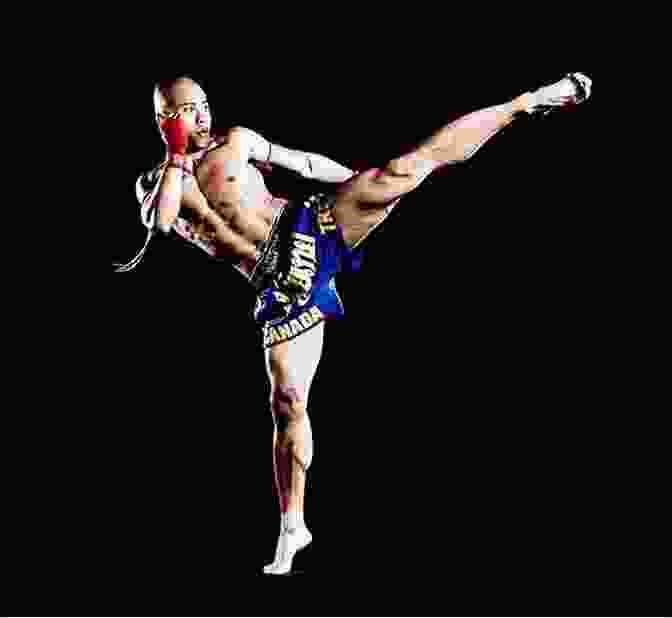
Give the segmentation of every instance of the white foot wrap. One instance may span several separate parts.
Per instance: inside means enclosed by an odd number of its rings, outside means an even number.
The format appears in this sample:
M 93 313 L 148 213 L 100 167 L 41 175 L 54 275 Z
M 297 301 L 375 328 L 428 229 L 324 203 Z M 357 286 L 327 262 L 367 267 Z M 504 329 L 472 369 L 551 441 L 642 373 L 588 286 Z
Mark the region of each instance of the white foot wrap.
M 526 111 L 530 114 L 539 114 L 546 115 L 555 109 L 563 107 L 569 104 L 578 104 L 583 102 L 590 97 L 592 81 L 588 77 L 581 73 L 569 73 L 565 78 L 553 84 L 543 87 L 532 93 L 527 93 L 526 98 Z
M 279 537 L 274 562 L 264 567 L 263 571 L 267 574 L 280 575 L 284 575 L 290 571 L 294 555 L 300 550 L 307 546 L 312 540 L 312 535 L 305 527 L 301 526 L 290 530 L 282 530 Z

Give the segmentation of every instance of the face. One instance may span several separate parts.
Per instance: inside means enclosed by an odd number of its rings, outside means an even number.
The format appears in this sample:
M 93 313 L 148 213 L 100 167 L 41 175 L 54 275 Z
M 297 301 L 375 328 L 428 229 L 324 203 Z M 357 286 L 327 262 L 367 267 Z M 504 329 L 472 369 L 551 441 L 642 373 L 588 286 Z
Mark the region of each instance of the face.
M 212 119 L 208 102 L 205 93 L 198 84 L 190 80 L 179 80 L 172 85 L 168 91 L 162 93 L 156 92 L 154 98 L 157 125 L 160 125 L 161 121 L 176 113 L 183 119 L 189 132 L 189 151 L 197 150 L 205 147 L 209 144 Z

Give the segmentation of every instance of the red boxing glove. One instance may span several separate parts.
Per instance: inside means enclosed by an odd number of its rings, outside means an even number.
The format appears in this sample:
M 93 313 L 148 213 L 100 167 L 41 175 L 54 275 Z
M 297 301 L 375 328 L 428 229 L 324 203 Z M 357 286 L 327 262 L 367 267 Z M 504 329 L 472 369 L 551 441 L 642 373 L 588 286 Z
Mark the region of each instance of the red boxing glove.
M 160 124 L 160 128 L 165 141 L 168 147 L 169 155 L 175 154 L 185 156 L 188 144 L 188 131 L 185 122 L 179 117 L 176 118 L 170 118 L 163 120 Z

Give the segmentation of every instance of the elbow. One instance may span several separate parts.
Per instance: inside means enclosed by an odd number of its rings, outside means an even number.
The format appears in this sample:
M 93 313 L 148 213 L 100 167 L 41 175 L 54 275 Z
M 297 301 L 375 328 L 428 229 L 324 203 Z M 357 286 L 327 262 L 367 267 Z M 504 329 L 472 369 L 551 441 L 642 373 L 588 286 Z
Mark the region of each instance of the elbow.
M 349 181 L 359 174 L 360 172 L 356 170 L 350 170 L 348 169 L 344 174 L 343 178 L 338 182 L 347 182 Z
M 162 235 L 167 236 L 169 235 L 172 229 L 172 225 L 169 224 L 164 222 L 159 222 L 156 226 L 157 231 L 161 233 Z

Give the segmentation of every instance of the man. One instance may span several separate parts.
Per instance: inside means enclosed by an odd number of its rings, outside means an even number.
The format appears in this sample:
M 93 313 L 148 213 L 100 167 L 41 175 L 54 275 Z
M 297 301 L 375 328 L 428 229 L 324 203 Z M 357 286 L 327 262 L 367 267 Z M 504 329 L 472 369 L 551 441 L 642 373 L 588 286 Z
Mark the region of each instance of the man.
M 281 513 L 281 528 L 274 562 L 263 569 L 271 575 L 289 572 L 294 554 L 312 540 L 303 518 L 306 474 L 312 459 L 312 433 L 306 406 L 311 385 L 321 357 L 325 320 L 342 318 L 343 308 L 334 285 L 334 274 L 347 269 L 357 270 L 362 241 L 385 219 L 393 207 L 437 168 L 467 160 L 488 140 L 522 114 L 541 114 L 586 100 L 590 95 L 591 80 L 578 72 L 535 92 L 527 92 L 509 102 L 473 112 L 445 126 L 410 152 L 384 166 L 357 173 L 321 155 L 291 150 L 272 143 L 250 129 L 235 126 L 217 138 L 211 134 L 212 118 L 204 90 L 187 76 L 156 85 L 154 95 L 157 126 L 168 149 L 164 163 L 140 177 L 136 186 L 143 222 L 149 230 L 148 241 L 155 232 L 177 236 L 205 250 L 208 254 L 231 264 L 260 291 L 254 316 L 263 330 L 266 366 L 271 388 L 270 402 L 275 426 L 273 438 L 274 469 Z M 268 193 L 261 173 L 251 162 L 273 164 L 333 185 L 333 189 L 300 203 L 277 198 Z M 125 271 L 137 266 L 142 252 L 134 260 L 116 270 Z

